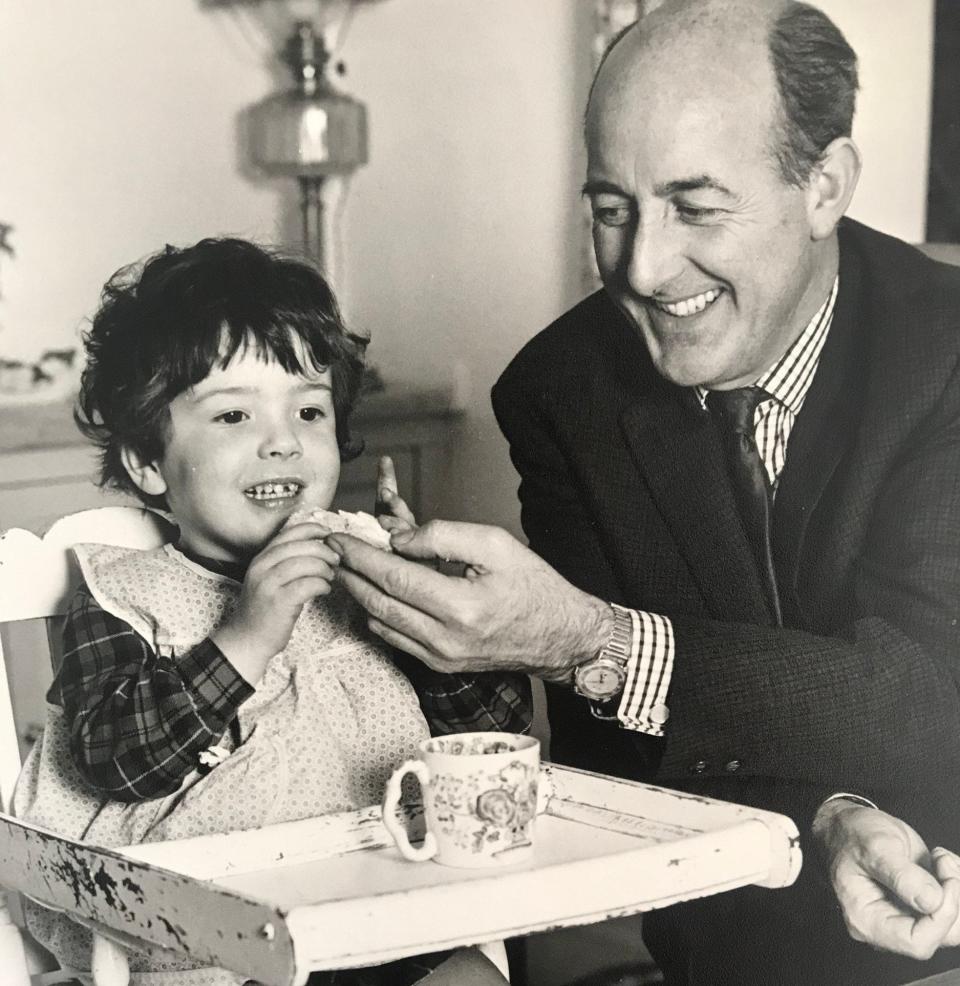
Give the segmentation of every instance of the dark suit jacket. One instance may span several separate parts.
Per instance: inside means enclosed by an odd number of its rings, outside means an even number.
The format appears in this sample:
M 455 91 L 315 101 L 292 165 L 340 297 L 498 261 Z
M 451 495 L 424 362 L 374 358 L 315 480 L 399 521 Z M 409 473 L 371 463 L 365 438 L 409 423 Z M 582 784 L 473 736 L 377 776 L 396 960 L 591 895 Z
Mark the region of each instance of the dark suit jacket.
M 553 759 L 595 770 L 656 782 L 788 813 L 805 830 L 819 801 L 834 790 L 856 790 L 910 821 L 929 841 L 960 847 L 960 630 L 960 270 L 934 263 L 907 245 L 845 219 L 840 228 L 840 289 L 832 327 L 814 380 L 792 434 L 775 504 L 772 536 L 784 626 L 775 628 L 734 501 L 712 421 L 690 391 L 658 376 L 641 340 L 602 291 L 586 299 L 526 345 L 493 388 L 494 408 L 521 477 L 522 522 L 532 547 L 576 585 L 604 599 L 667 614 L 674 623 L 676 649 L 666 741 L 656 741 L 594 719 L 570 689 L 548 688 Z M 653 930 L 690 927 L 691 910 L 707 914 L 683 955 L 702 982 L 856 982 L 850 970 L 864 968 L 864 984 L 918 978 L 933 966 L 903 970 L 890 958 L 875 972 L 870 951 L 847 941 L 814 861 L 808 858 L 799 886 L 789 891 L 742 891 L 690 908 L 672 909 L 649 923 Z M 824 978 L 851 951 L 845 977 Z M 822 968 L 809 958 L 810 950 L 829 955 Z M 785 970 L 800 961 L 795 981 Z M 748 953 L 764 946 L 763 962 Z

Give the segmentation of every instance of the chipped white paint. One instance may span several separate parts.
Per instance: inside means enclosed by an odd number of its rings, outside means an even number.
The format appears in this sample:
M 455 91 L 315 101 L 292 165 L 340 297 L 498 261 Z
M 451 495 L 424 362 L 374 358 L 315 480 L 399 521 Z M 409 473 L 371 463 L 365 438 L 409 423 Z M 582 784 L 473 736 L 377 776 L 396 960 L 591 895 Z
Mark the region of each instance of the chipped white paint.
M 152 945 L 169 948 L 203 962 L 232 969 L 264 982 L 281 986 L 294 981 L 293 950 L 286 921 L 270 905 L 179 874 L 137 862 L 113 851 L 92 847 L 59 837 L 23 822 L 0 814 L 0 882 L 44 904 L 70 913 L 122 942 L 135 942 L 140 947 Z M 273 939 L 267 942 L 260 932 L 268 923 L 274 927 Z

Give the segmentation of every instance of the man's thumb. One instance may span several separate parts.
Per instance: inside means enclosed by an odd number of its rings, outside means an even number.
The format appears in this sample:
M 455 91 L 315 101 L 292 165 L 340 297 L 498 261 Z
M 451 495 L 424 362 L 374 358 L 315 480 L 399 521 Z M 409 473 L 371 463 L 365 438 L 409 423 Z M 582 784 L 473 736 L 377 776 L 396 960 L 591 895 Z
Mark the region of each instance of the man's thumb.
M 937 910 L 943 900 L 943 889 L 935 877 L 924 868 L 905 859 L 900 866 L 883 872 L 886 867 L 881 868 L 882 882 L 901 900 L 920 914 L 930 914 Z
M 503 551 L 502 541 L 510 536 L 500 529 L 484 525 L 452 521 L 432 520 L 415 530 L 398 532 L 391 537 L 391 543 L 396 552 L 408 558 L 450 561 L 487 568 Z

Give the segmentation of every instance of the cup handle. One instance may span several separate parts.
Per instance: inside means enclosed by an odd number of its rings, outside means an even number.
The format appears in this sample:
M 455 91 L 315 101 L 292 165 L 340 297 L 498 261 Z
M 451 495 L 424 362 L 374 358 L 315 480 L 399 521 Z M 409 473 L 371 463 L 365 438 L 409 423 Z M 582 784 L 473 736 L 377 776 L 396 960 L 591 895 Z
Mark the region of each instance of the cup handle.
M 420 782 L 421 788 L 425 789 L 429 781 L 429 771 L 424 761 L 410 760 L 400 766 L 392 775 L 387 785 L 383 802 L 382 817 L 384 825 L 396 844 L 402 856 L 411 861 L 425 861 L 431 859 L 437 852 L 437 843 L 434 834 L 427 831 L 421 848 L 416 848 L 411 845 L 404 825 L 398 820 L 396 811 L 400 801 L 403 778 L 409 773 L 415 774 Z

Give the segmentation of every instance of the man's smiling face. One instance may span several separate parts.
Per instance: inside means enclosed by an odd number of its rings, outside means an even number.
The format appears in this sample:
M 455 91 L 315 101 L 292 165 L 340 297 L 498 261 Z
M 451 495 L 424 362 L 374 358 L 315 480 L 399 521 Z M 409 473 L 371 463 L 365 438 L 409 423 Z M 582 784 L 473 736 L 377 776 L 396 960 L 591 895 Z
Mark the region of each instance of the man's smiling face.
M 636 29 L 612 50 L 597 80 L 587 115 L 588 174 L 584 189 L 592 205 L 595 252 L 603 283 L 613 300 L 640 332 L 659 372 L 674 383 L 722 389 L 751 383 L 783 354 L 821 303 L 829 287 L 808 219 L 809 188 L 789 186 L 780 176 L 774 155 L 778 102 L 774 76 L 764 46 L 755 40 L 722 47 L 723 55 L 710 56 L 709 39 L 687 38 L 657 47 L 644 42 Z

